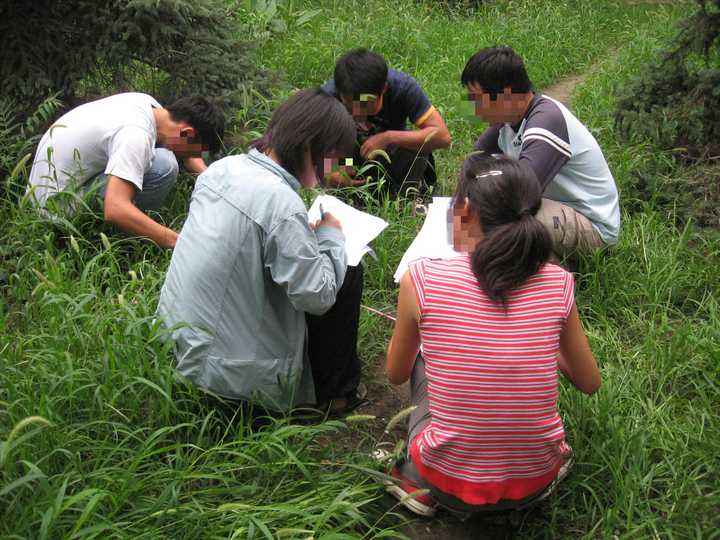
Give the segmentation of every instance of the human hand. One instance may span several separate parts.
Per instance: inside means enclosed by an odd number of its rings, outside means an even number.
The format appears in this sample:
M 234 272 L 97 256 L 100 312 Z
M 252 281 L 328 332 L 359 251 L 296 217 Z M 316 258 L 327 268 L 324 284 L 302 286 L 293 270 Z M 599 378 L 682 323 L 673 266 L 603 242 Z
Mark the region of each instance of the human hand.
M 366 159 L 368 158 L 369 154 L 376 150 L 385 150 L 390 143 L 388 139 L 388 132 L 382 132 L 371 136 L 363 143 L 360 149 L 361 156 Z
M 161 245 L 166 248 L 170 249 L 174 249 L 175 246 L 179 237 L 178 233 L 171 229 L 167 228 L 163 237 L 164 241 Z
M 325 185 L 332 188 L 339 188 L 353 186 L 357 187 L 366 183 L 366 179 L 360 178 L 355 178 L 356 170 L 351 167 L 343 167 L 342 169 L 334 171 L 325 176 Z
M 310 227 L 314 230 L 318 230 L 316 229 L 323 226 L 330 226 L 342 231 L 342 227 L 340 221 L 336 218 L 329 212 L 324 212 L 322 219 L 318 221 Z

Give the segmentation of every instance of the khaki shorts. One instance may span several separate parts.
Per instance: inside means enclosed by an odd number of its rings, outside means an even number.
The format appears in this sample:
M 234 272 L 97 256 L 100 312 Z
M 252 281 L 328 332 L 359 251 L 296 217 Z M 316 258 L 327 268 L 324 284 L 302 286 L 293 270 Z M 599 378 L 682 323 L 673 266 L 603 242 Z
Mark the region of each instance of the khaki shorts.
M 553 250 L 560 255 L 565 255 L 576 250 L 592 250 L 602 248 L 606 246 L 597 230 L 589 219 L 572 208 L 556 201 L 544 198 L 536 217 L 545 227 L 549 232 L 553 242 Z

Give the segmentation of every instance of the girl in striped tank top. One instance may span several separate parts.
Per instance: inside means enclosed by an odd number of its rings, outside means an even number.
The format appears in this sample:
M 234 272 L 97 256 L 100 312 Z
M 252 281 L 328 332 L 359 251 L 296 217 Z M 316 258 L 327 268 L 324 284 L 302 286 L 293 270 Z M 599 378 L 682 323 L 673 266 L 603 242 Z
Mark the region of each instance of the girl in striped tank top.
M 557 408 L 558 390 L 558 369 L 581 391 L 591 395 L 600 387 L 600 374 L 579 318 L 573 292 L 573 275 L 549 261 L 552 244 L 547 232 L 535 216 L 541 204 L 541 188 L 530 167 L 508 158 L 490 159 L 472 154 L 463 164 L 452 206 L 454 247 L 465 254 L 450 260 L 422 260 L 415 262 L 401 280 L 396 325 L 387 352 L 386 370 L 389 381 L 397 385 L 411 379 L 412 403 L 418 407 L 411 413 L 407 458 L 390 471 L 395 480 L 387 489 L 399 499 L 421 488 L 430 488 L 430 494 L 402 500 L 404 505 L 416 513 L 432 517 L 438 504 L 460 512 L 522 508 L 545 497 L 569 469 L 571 454 Z

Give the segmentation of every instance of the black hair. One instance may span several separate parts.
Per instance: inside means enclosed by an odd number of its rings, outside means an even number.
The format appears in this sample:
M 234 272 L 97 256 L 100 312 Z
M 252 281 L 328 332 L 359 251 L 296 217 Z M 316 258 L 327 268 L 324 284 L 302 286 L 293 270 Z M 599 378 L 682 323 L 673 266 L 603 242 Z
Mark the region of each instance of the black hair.
M 386 85 L 388 74 L 388 67 L 384 57 L 365 48 L 356 48 L 347 52 L 337 60 L 334 71 L 334 81 L 338 94 L 356 97 L 362 94 L 372 94 L 381 95 Z
M 522 58 L 511 47 L 492 47 L 479 50 L 467 61 L 461 76 L 461 85 L 466 86 L 473 81 L 481 86 L 484 91 L 493 95 L 503 92 L 506 87 L 510 87 L 513 93 L 526 93 L 532 90 L 533 86 L 529 78 Z
M 262 152 L 273 151 L 278 155 L 280 165 L 296 177 L 304 166 L 305 149 L 309 147 L 312 161 L 315 166 L 321 164 L 322 158 L 332 153 L 342 156 L 352 154 L 356 140 L 356 126 L 353 119 L 341 102 L 318 88 L 297 91 L 275 110 L 263 136 L 251 145 Z
M 533 171 L 528 165 L 509 158 L 492 158 L 476 153 L 469 156 L 463 164 L 453 202 L 454 207 L 463 206 L 466 197 L 472 211 L 477 216 L 483 235 L 472 254 L 472 269 L 481 287 L 492 300 L 506 305 L 507 294 L 538 272 L 541 266 L 549 260 L 552 248 L 552 241 L 546 229 L 535 217 L 541 205 L 541 187 Z
M 197 137 L 203 145 L 207 145 L 210 153 L 214 154 L 220 150 L 224 133 L 225 119 L 223 113 L 219 107 L 202 96 L 189 96 L 180 98 L 166 108 L 172 119 L 177 122 L 186 122 L 194 128 Z

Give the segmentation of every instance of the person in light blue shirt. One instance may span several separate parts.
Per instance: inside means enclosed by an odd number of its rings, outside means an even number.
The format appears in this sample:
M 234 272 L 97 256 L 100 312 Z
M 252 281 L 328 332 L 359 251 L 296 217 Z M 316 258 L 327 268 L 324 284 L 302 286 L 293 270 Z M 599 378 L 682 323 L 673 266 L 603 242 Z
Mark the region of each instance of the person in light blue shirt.
M 356 353 L 337 358 L 332 366 L 315 366 L 307 353 L 309 341 L 337 340 L 339 336 L 306 335 L 306 314 L 321 315 L 350 298 L 351 308 L 359 311 L 359 296 L 355 290 L 343 292 L 347 269 L 343 235 L 339 222 L 328 212 L 319 223 L 309 224 L 306 208 L 297 191 L 316 184 L 318 171 L 337 163 L 337 158 L 351 154 L 356 138 L 355 124 L 341 103 L 317 89 L 298 91 L 275 111 L 264 135 L 248 153 L 220 159 L 199 176 L 191 200 L 188 217 L 180 233 L 162 289 L 157 313 L 164 325 L 171 330 L 178 371 L 197 386 L 226 399 L 256 402 L 271 411 L 286 411 L 300 404 L 339 402 L 346 406 L 356 403 L 361 368 Z M 348 332 L 344 339 L 356 340 L 357 332 Z M 325 369 L 333 369 L 332 377 L 323 377 Z

